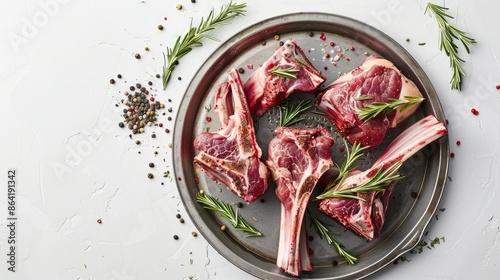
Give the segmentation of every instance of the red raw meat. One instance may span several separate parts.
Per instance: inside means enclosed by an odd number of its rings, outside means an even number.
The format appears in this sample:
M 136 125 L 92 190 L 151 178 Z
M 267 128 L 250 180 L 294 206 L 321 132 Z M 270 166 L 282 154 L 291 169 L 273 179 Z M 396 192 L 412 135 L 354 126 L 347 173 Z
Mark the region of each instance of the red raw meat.
M 270 141 L 268 148 L 268 158 L 266 162 L 277 185 L 276 193 L 282 204 L 281 209 L 281 220 L 279 246 L 277 261 L 277 266 L 283 269 L 290 274 L 298 276 L 302 270 L 308 271 L 312 270 L 312 264 L 309 255 L 307 243 L 307 237 L 303 223 L 305 210 L 310 197 L 317 182 L 323 173 L 333 166 L 330 150 L 334 142 L 327 130 L 323 128 L 303 129 L 278 127 L 275 131 L 275 138 Z
M 389 98 L 401 99 L 407 96 L 422 97 L 421 93 L 413 82 L 408 79 L 388 60 L 375 56 L 369 56 L 361 66 L 342 76 L 320 93 L 317 99 L 317 105 L 325 112 L 327 117 L 335 124 L 339 132 L 343 134 L 351 144 L 358 142 L 361 146 L 375 147 L 382 142 L 388 128 L 392 128 L 412 114 L 418 108 L 419 102 L 403 110 L 399 108 L 387 114 L 382 114 L 366 122 L 358 117 L 357 110 L 363 108 L 367 104 L 375 102 L 388 102 Z
M 314 68 L 301 49 L 294 40 L 287 40 L 283 45 L 277 49 L 273 55 L 246 80 L 244 87 L 251 113 L 255 113 L 260 116 L 269 108 L 278 105 L 291 94 L 298 91 L 303 92 L 308 92 L 315 91 L 319 85 L 323 83 L 326 79 Z M 276 67 L 279 69 L 293 69 L 299 71 L 294 73 L 297 79 L 278 76 L 268 71 Z
M 381 229 L 384 223 L 384 218 L 388 203 L 389 197 L 396 182 L 391 182 L 382 193 L 375 191 L 364 193 L 359 193 L 356 195 L 364 200 L 360 200 L 351 198 L 330 198 L 322 200 L 319 205 L 320 211 L 337 220 L 342 224 L 356 233 L 365 237 L 370 240 L 377 238 L 380 234 Z M 433 116 L 430 115 L 414 124 L 399 135 L 385 150 L 372 167 L 367 170 L 362 172 L 356 171 L 351 172 L 339 189 L 344 189 L 358 185 L 371 179 L 381 169 L 386 170 L 397 162 L 404 162 L 414 154 L 429 143 L 442 136 L 447 133 L 446 127 Z
M 269 181 L 269 172 L 266 166 L 260 159 L 262 153 L 257 143 L 253 123 L 245 97 L 240 77 L 236 69 L 228 70 L 229 81 L 221 84 L 217 89 L 214 108 L 222 124 L 222 128 L 215 132 L 203 132 L 194 139 L 194 149 L 201 151 L 194 159 L 194 163 L 200 167 L 213 181 L 217 180 L 223 183 L 235 194 L 249 203 L 255 200 L 266 191 Z

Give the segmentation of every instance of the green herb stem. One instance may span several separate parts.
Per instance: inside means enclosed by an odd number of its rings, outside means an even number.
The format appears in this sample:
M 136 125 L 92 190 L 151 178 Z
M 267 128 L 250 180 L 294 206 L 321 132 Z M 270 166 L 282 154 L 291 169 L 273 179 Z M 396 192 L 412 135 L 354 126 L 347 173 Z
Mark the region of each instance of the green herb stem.
M 326 192 L 338 185 L 342 185 L 348 174 L 352 171 L 358 167 L 354 165 L 357 160 L 364 155 L 363 153 L 368 147 L 361 147 L 359 143 L 357 142 L 354 143 L 351 149 L 349 149 L 347 141 L 343 138 L 344 145 L 346 152 L 346 159 L 341 165 L 335 164 L 338 170 L 339 170 L 339 174 L 331 179 L 328 184 L 325 188 L 324 192 Z
M 196 194 L 196 198 L 197 202 L 201 203 L 205 208 L 219 213 L 225 218 L 233 225 L 234 229 L 244 231 L 250 234 L 246 237 L 251 237 L 262 236 L 262 233 L 251 225 L 238 214 L 238 211 L 235 212 L 230 204 L 224 202 L 214 197 L 204 193 L 205 192 L 201 191 Z
M 304 112 L 308 110 L 313 107 L 311 100 L 304 99 L 297 104 L 291 104 L 287 102 L 282 103 L 279 107 L 280 119 L 280 126 L 287 127 L 285 126 L 290 126 L 300 121 L 304 120 L 304 118 L 297 118 L 297 116 Z
M 198 26 L 199 27 L 193 27 L 191 23 L 188 31 L 181 39 L 181 36 L 177 37 L 174 45 L 172 48 L 168 47 L 164 58 L 163 74 L 162 75 L 163 87 L 165 90 L 172 73 L 176 66 L 180 58 L 191 52 L 192 48 L 198 46 L 202 46 L 201 40 L 204 38 L 208 38 L 216 41 L 220 41 L 216 38 L 208 35 L 206 33 L 222 25 L 228 24 L 228 21 L 237 16 L 244 15 L 245 11 L 246 3 L 240 4 L 230 2 L 226 5 L 223 5 L 218 15 L 214 15 L 214 10 L 212 9 L 206 19 L 202 18 Z
M 387 184 L 405 178 L 399 174 L 399 169 L 403 163 L 399 161 L 384 170 L 384 168 L 380 167 L 375 175 L 370 179 L 358 185 L 353 185 L 347 188 L 341 189 L 342 184 L 338 184 L 334 187 L 327 191 L 317 197 L 318 199 L 337 198 L 349 198 L 363 200 L 361 197 L 357 196 L 358 193 L 365 193 L 373 191 L 384 191 Z
M 331 236 L 334 233 L 328 230 L 328 228 L 324 225 L 316 218 L 311 215 L 310 218 L 311 216 L 312 223 L 316 231 L 320 236 L 323 240 L 323 236 L 328 243 L 328 244 L 332 245 L 340 256 L 344 257 L 344 258 L 348 264 L 355 264 L 358 260 L 357 258 L 346 251 L 345 250 L 342 245 Z
M 295 69 L 291 67 L 289 68 L 279 69 L 278 66 L 276 66 L 271 69 L 267 71 L 279 77 L 280 77 L 292 79 L 297 79 L 297 76 L 294 74 L 300 71 L 300 69 Z
M 411 106 L 418 103 L 423 101 L 425 98 L 414 96 L 403 96 L 402 99 L 389 98 L 387 102 L 374 102 L 367 104 L 365 104 L 363 108 L 357 110 L 358 117 L 365 122 L 371 119 L 376 117 L 381 114 L 387 114 L 399 108 L 401 109 L 401 112 L 407 109 Z
M 470 53 L 469 46 L 476 43 L 475 39 L 467 36 L 467 32 L 461 30 L 451 25 L 447 19 L 452 19 L 454 18 L 445 12 L 449 9 L 429 2 L 424 13 L 430 12 L 435 18 L 438 24 L 439 31 L 440 51 L 444 50 L 450 61 L 450 67 L 453 72 L 452 78 L 450 82 L 453 89 L 461 90 L 461 86 L 462 76 L 466 75 L 460 63 L 466 62 L 458 56 L 458 46 L 454 43 L 454 39 L 460 40 L 466 51 Z

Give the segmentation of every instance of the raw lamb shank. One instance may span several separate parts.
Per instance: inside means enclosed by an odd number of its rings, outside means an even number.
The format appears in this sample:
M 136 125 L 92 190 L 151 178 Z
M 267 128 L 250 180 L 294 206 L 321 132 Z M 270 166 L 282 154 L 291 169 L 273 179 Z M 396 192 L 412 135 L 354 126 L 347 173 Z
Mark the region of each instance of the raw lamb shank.
M 244 85 L 244 87 L 250 110 L 252 114 L 262 115 L 268 108 L 279 105 L 283 100 L 296 91 L 307 92 L 315 91 L 319 85 L 323 83 L 326 79 L 312 65 L 296 42 L 292 40 L 287 40 L 282 46 L 278 48 L 272 56 L 248 78 Z M 280 71 L 288 72 L 292 76 L 286 77 L 276 73 Z
M 257 144 L 252 120 L 243 90 L 240 77 L 236 69 L 228 70 L 229 81 L 219 85 L 216 92 L 214 109 L 218 116 L 222 125 L 221 129 L 215 132 L 203 132 L 194 139 L 194 148 L 200 152 L 194 159 L 194 163 L 200 167 L 213 181 L 217 180 L 225 184 L 228 189 L 248 203 L 252 202 L 266 191 L 269 181 L 269 172 L 266 166 L 260 159 L 262 152 Z
M 302 270 L 308 271 L 312 270 L 312 264 L 310 259 L 305 228 L 303 223 L 305 211 L 310 197 L 317 182 L 323 173 L 333 166 L 330 150 L 334 142 L 327 130 L 323 128 L 304 129 L 278 127 L 275 131 L 275 138 L 270 141 L 268 148 L 268 157 L 267 164 L 277 185 L 276 193 L 282 204 L 281 209 L 281 219 L 279 245 L 277 260 L 277 266 L 283 269 L 289 274 L 298 276 Z
M 422 94 L 413 82 L 408 79 L 388 60 L 375 56 L 369 56 L 361 66 L 337 79 L 320 94 L 317 99 L 317 105 L 325 112 L 327 117 L 335 124 L 339 132 L 343 134 L 351 144 L 358 142 L 361 146 L 375 147 L 382 142 L 388 128 L 392 128 L 412 114 L 417 108 L 421 100 L 410 106 L 402 106 L 387 114 L 383 113 L 367 121 L 360 119 L 358 110 L 363 108 L 368 104 L 376 102 L 387 102 L 396 99 L 406 99 L 414 97 L 422 98 Z
M 365 193 L 360 193 L 354 194 L 362 199 L 346 198 L 330 198 L 322 200 L 319 205 L 320 211 L 337 220 L 342 224 L 354 232 L 371 240 L 377 238 L 380 234 L 388 204 L 388 200 L 396 181 L 394 181 L 386 186 L 384 191 L 373 191 Z M 422 148 L 431 142 L 447 133 L 446 127 L 433 116 L 430 115 L 419 121 L 400 134 L 385 150 L 372 167 L 363 172 L 357 171 L 351 172 L 339 188 L 340 190 L 349 188 L 353 186 L 357 186 L 373 178 L 379 170 L 387 170 L 392 167 L 394 163 L 405 161 Z

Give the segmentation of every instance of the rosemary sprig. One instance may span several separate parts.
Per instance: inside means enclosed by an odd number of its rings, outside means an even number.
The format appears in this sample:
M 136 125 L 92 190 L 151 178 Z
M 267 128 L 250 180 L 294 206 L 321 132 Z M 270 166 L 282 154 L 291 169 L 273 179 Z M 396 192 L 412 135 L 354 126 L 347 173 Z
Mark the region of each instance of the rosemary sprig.
M 368 147 L 362 147 L 358 141 L 354 143 L 351 149 L 348 148 L 347 140 L 343 139 L 346 150 L 346 160 L 340 166 L 336 164 L 339 170 L 339 174 L 334 182 L 340 185 L 344 182 L 345 178 L 347 178 L 348 173 L 357 168 L 357 166 L 354 166 L 355 161 L 359 159 L 360 157 L 364 155 L 363 153 Z M 331 184 L 327 189 L 332 188 Z
M 421 97 L 411 96 L 403 96 L 403 99 L 388 98 L 388 102 L 373 102 L 369 104 L 365 104 L 363 108 L 357 110 L 357 113 L 360 119 L 366 122 L 373 118 L 374 118 L 380 114 L 387 114 L 400 107 L 401 107 L 401 112 L 413 105 L 424 100 L 425 99 Z
M 279 77 L 280 77 L 292 79 L 297 79 L 297 76 L 293 73 L 296 73 L 300 71 L 300 69 L 295 69 L 291 67 L 289 68 L 283 69 L 279 69 L 278 66 L 276 66 L 271 69 L 267 71 Z
M 335 164 L 338 170 L 339 170 L 339 174 L 335 177 L 331 178 L 324 190 L 322 195 L 332 189 L 333 187 L 342 185 L 348 174 L 353 170 L 358 167 L 353 165 L 358 159 L 364 155 L 363 153 L 368 147 L 363 147 L 357 142 L 354 143 L 351 149 L 349 149 L 346 139 L 343 139 L 344 145 L 346 148 L 346 159 L 341 165 Z M 320 199 L 321 195 L 315 198 Z
M 358 193 L 364 193 L 374 191 L 381 191 L 385 190 L 385 186 L 389 183 L 394 181 L 403 179 L 405 177 L 398 173 L 399 169 L 403 162 L 398 161 L 385 170 L 381 167 L 377 172 L 374 177 L 369 180 L 358 185 L 354 185 L 350 187 L 343 189 L 339 189 L 341 185 L 339 184 L 327 191 L 317 197 L 318 199 L 335 198 L 351 198 L 355 199 L 364 200 L 356 195 Z
M 331 236 L 334 233 L 328 230 L 328 228 L 324 225 L 316 218 L 314 216 L 310 215 L 312 222 L 313 225 L 316 231 L 320 236 L 322 238 L 324 237 L 328 244 L 332 245 L 340 256 L 344 257 L 344 258 L 348 264 L 353 264 L 357 262 L 358 261 L 357 257 L 356 257 L 345 251 L 342 245 Z
M 222 25 L 228 24 L 228 20 L 240 15 L 244 15 L 245 11 L 246 3 L 241 4 L 233 3 L 230 0 L 229 4 L 222 6 L 218 15 L 214 15 L 214 10 L 212 9 L 206 19 L 202 18 L 201 21 L 197 27 L 193 27 L 191 22 L 188 32 L 182 37 L 178 36 L 173 48 L 167 47 L 166 55 L 164 53 L 164 62 L 162 78 L 163 84 L 163 88 L 165 89 L 172 73 L 176 66 L 180 58 L 181 58 L 191 51 L 194 46 L 202 46 L 201 40 L 204 38 L 208 38 L 216 41 L 220 41 L 216 38 L 208 35 L 206 33 Z
M 219 213 L 231 223 L 236 230 L 240 230 L 249 233 L 248 237 L 262 236 L 262 233 L 251 225 L 238 214 L 238 210 L 235 212 L 230 204 L 224 202 L 212 196 L 205 194 L 203 190 L 199 190 L 201 191 L 196 194 L 196 199 L 199 203 L 203 204 L 204 208 L 215 211 Z
M 458 56 L 458 47 L 454 42 L 454 38 L 461 41 L 467 53 L 470 53 L 469 45 L 477 43 L 473 38 L 467 36 L 467 32 L 461 30 L 448 23 L 447 18 L 453 19 L 454 18 L 445 12 L 449 9 L 429 2 L 424 13 L 425 14 L 429 10 L 433 14 L 437 21 L 440 35 L 439 39 L 440 43 L 440 51 L 444 50 L 450 61 L 450 67 L 453 71 L 451 82 L 452 88 L 453 89 L 461 90 L 461 79 L 465 74 L 463 68 L 461 67 L 461 63 L 466 62 Z
M 308 110 L 313 106 L 310 100 L 303 99 L 296 105 L 286 102 L 279 105 L 280 121 L 280 126 L 287 127 L 285 126 L 290 126 L 300 121 L 304 120 L 304 118 L 295 118 L 300 114 Z
M 315 109 L 311 111 L 311 113 L 323 116 L 327 115 L 326 114 L 324 111 L 320 111 L 316 109 Z
M 307 67 L 308 65 L 305 61 L 298 57 L 296 57 L 296 61 L 303 65 Z

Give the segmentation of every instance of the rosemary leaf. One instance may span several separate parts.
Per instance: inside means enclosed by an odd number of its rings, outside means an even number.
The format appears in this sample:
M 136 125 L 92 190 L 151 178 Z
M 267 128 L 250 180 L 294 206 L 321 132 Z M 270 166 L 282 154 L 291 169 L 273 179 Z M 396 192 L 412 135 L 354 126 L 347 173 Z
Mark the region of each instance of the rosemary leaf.
M 346 159 L 341 165 L 335 164 L 340 173 L 336 177 L 332 178 L 328 184 L 325 188 L 324 192 L 328 191 L 335 186 L 342 185 L 342 184 L 349 173 L 358 167 L 353 165 L 358 159 L 364 155 L 363 153 L 368 147 L 362 147 L 357 141 L 353 144 L 351 149 L 349 149 L 347 141 L 343 138 L 344 146 L 346 149 Z
M 278 66 L 276 66 L 271 69 L 267 71 L 279 77 L 280 77 L 292 79 L 297 79 L 297 76 L 293 73 L 296 73 L 300 71 L 300 69 L 295 69 L 291 67 L 289 68 L 283 69 L 279 69 Z
M 321 223 L 318 219 L 310 215 L 312 222 L 313 225 L 316 231 L 320 236 L 323 240 L 323 236 L 328 243 L 328 244 L 332 245 L 340 256 L 344 257 L 344 258 L 348 264 L 354 264 L 358 261 L 357 257 L 356 257 L 345 251 L 342 245 L 331 236 L 334 232 L 329 231 L 327 227 Z
M 391 183 L 391 182 L 403 179 L 404 177 L 398 173 L 399 169 L 403 163 L 399 161 L 384 170 L 382 166 L 377 172 L 374 177 L 358 185 L 354 185 L 344 189 L 339 188 L 343 185 L 339 184 L 325 192 L 317 197 L 318 199 L 335 198 L 348 198 L 364 200 L 356 195 L 358 193 L 365 193 L 373 191 L 384 191 L 387 184 Z
M 454 39 L 460 40 L 466 51 L 470 53 L 469 46 L 476 43 L 475 39 L 468 36 L 466 32 L 450 24 L 447 19 L 452 19 L 454 18 L 445 12 L 449 9 L 429 2 L 424 13 L 428 11 L 433 14 L 438 24 L 439 32 L 440 50 L 445 52 L 450 60 L 450 67 L 453 72 L 451 80 L 452 89 L 461 90 L 461 85 L 462 77 L 465 73 L 461 65 L 465 61 L 458 56 L 458 46 L 454 43 Z
M 167 47 L 166 53 L 164 53 L 164 63 L 162 76 L 163 88 L 165 90 L 172 73 L 180 59 L 191 51 L 193 47 L 202 46 L 201 39 L 206 38 L 218 41 L 216 38 L 208 35 L 206 33 L 222 25 L 228 24 L 228 21 L 239 15 L 244 15 L 245 11 L 246 3 L 241 4 L 233 3 L 230 0 L 229 4 L 222 6 L 218 15 L 215 15 L 213 8 L 205 19 L 203 17 L 197 28 L 193 27 L 191 22 L 189 30 L 182 38 L 178 36 L 173 47 Z
M 311 100 L 309 100 L 303 99 L 305 100 L 301 100 L 298 104 L 294 105 L 295 104 L 290 104 L 287 102 L 283 103 L 279 106 L 280 118 L 280 126 L 287 127 L 285 126 L 290 126 L 300 121 L 304 120 L 304 118 L 296 118 L 298 115 L 308 110 L 313 106 L 311 102 Z
M 247 221 L 240 217 L 237 211 L 235 212 L 230 204 L 224 202 L 214 197 L 204 193 L 205 192 L 201 191 L 196 194 L 196 200 L 203 205 L 205 209 L 211 210 L 219 213 L 232 224 L 235 229 L 243 231 L 250 234 L 246 237 L 251 237 L 262 236 L 262 233 L 247 222 Z
M 374 102 L 367 104 L 365 104 L 363 108 L 357 110 L 358 117 L 362 120 L 366 122 L 376 117 L 381 114 L 387 114 L 397 109 L 397 108 L 401 107 L 401 112 L 407 109 L 411 106 L 420 102 L 425 99 L 421 97 L 411 96 L 403 96 L 403 99 L 388 98 L 388 102 Z

